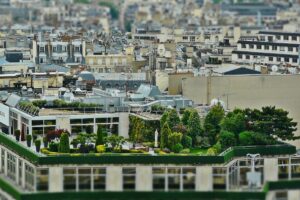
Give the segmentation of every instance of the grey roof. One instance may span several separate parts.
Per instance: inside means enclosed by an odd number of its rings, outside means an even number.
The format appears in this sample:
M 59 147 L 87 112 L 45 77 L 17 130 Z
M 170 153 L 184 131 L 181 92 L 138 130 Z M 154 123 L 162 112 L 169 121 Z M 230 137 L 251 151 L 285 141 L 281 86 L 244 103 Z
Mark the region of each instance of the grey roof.
M 20 102 L 21 98 L 21 97 L 15 94 L 11 94 L 8 98 L 6 102 L 6 106 L 7 105 L 11 107 L 14 107 Z
M 40 65 L 40 72 L 64 72 L 66 73 L 70 71 L 70 68 L 65 66 L 61 66 L 53 64 L 42 64 L 44 65 Z
M 156 86 L 151 85 L 147 84 L 141 84 L 137 91 L 138 94 L 140 94 L 145 97 L 155 97 L 153 96 L 161 95 L 161 93 L 158 87 Z
M 87 81 L 95 81 L 95 79 L 94 75 L 90 72 L 86 71 L 82 71 L 78 76 L 82 78 L 82 80 Z

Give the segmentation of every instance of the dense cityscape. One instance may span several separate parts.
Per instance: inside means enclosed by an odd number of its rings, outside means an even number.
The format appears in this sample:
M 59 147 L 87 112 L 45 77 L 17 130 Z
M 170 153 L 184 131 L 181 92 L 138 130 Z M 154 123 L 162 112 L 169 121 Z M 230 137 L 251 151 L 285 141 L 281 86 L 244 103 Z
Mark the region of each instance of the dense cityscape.
M 300 200 L 300 88 L 300 0 L 0 0 L 0 200 L 135 200 L 162 200 L 166 199 L 181 200 L 211 199 L 218 200 Z

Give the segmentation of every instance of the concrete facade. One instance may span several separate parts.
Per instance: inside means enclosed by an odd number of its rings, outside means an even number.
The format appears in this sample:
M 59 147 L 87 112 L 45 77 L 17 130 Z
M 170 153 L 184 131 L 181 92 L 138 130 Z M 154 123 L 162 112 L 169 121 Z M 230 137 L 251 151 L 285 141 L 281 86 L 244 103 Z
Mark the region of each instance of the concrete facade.
M 212 191 L 213 189 L 212 168 L 211 166 L 200 166 L 196 168 L 196 190 L 199 191 Z
M 271 181 L 277 181 L 278 179 L 278 159 L 276 158 L 265 158 L 264 161 L 264 182 Z
M 296 122 L 300 122 L 300 92 L 298 85 L 300 81 L 300 75 L 250 75 L 248 76 L 223 76 L 201 77 L 190 77 L 182 80 L 183 95 L 188 98 L 199 104 L 210 104 L 211 99 L 219 99 L 225 102 L 225 104 L 228 109 L 241 108 L 260 108 L 264 106 L 275 106 L 289 111 L 289 116 L 293 118 Z M 290 142 L 300 148 L 300 142 L 294 142 Z M 295 134 L 300 135 L 300 127 L 298 123 L 298 130 Z

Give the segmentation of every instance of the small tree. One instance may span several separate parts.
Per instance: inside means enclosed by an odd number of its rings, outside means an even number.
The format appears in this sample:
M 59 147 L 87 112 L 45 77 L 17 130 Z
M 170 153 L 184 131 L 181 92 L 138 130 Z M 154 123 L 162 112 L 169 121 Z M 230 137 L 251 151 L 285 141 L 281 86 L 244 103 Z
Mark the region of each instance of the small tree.
M 167 123 L 165 123 L 162 129 L 160 139 L 160 148 L 162 149 L 166 147 L 167 147 L 168 143 L 168 138 L 171 133 L 171 129 L 169 127 Z
M 169 112 L 166 110 L 163 114 L 160 120 L 160 128 L 162 131 L 163 127 L 167 121 L 169 116 Z
M 236 146 L 236 139 L 235 134 L 227 131 L 222 131 L 220 134 L 219 141 L 221 145 L 222 149 L 226 149 L 232 146 Z
M 197 111 L 195 110 L 191 112 L 188 123 L 188 135 L 192 138 L 193 146 L 195 146 L 197 142 L 197 137 L 202 136 L 203 131 L 200 123 L 200 117 Z
M 181 144 L 182 137 L 182 133 L 176 132 L 171 133 L 168 137 L 168 147 L 171 149 L 173 149 L 174 146 L 179 143 Z
M 221 122 L 221 124 L 222 130 L 223 130 L 231 132 L 235 134 L 237 141 L 239 137 L 239 133 L 240 133 L 246 129 L 246 123 L 245 116 L 243 112 L 229 112 L 226 117 L 225 116 Z
M 185 109 L 183 113 L 181 121 L 184 126 L 188 126 L 188 123 L 191 112 L 191 109 Z
M 98 125 L 97 134 L 96 141 L 96 145 L 94 146 L 103 145 L 104 143 L 104 136 L 105 138 L 107 134 L 106 133 L 102 128 L 101 125 Z
M 223 109 L 221 105 L 220 104 L 216 104 L 218 105 L 213 106 L 207 115 L 204 122 L 204 128 L 207 135 L 210 141 L 211 146 L 212 145 L 216 143 L 217 137 L 221 130 L 220 123 L 223 118 L 225 114 Z
M 69 139 L 69 135 L 66 133 L 62 133 L 60 139 L 59 147 L 58 151 L 61 153 L 70 153 L 70 148 Z
M 183 134 L 182 140 L 182 144 L 184 148 L 191 148 L 192 146 L 192 138 L 190 136 L 184 135 Z
M 177 111 L 174 109 L 173 109 L 169 111 L 169 115 L 167 119 L 167 123 L 168 123 L 169 127 L 173 132 L 175 128 L 178 124 L 179 126 L 180 121 L 180 117 L 178 115 Z

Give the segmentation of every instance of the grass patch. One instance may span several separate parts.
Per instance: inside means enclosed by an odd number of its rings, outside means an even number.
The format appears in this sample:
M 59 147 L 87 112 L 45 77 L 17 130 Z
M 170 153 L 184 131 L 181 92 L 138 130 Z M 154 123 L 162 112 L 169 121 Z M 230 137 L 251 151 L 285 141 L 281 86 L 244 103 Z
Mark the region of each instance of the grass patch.
M 196 154 L 199 155 L 197 154 L 204 155 L 206 154 L 208 149 L 206 148 L 202 148 L 198 147 L 200 148 L 191 148 L 190 150 L 190 154 Z

